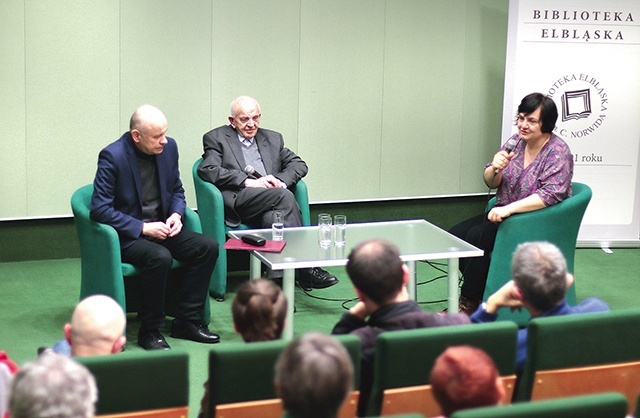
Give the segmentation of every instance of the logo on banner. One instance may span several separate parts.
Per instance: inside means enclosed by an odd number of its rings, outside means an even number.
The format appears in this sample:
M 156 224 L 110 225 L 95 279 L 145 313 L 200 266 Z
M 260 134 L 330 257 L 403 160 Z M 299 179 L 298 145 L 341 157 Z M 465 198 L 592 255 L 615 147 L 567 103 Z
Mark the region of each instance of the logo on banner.
M 554 99 L 561 114 L 554 132 L 565 139 L 578 139 L 587 137 L 597 131 L 605 121 L 608 108 L 608 95 L 604 88 L 596 77 L 583 73 L 578 73 L 561 76 L 548 90 L 548 96 Z

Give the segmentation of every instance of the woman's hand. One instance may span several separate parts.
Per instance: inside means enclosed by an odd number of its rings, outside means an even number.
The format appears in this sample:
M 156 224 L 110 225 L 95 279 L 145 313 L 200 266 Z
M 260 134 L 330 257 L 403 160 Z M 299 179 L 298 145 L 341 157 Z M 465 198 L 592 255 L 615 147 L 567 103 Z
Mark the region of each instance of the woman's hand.
M 510 216 L 511 212 L 509 211 L 508 206 L 500 206 L 498 207 L 493 207 L 490 211 L 487 216 L 488 220 L 494 223 L 499 223 Z
M 492 162 L 492 166 L 495 173 L 502 171 L 510 162 L 514 155 L 513 151 L 509 153 L 503 150 L 502 150 L 495 154 Z

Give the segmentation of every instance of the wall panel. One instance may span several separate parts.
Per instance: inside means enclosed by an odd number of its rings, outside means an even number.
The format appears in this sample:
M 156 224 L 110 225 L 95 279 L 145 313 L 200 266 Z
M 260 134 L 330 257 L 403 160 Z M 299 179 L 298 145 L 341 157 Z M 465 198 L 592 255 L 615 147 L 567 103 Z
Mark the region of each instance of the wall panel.
M 26 216 L 64 215 L 70 213 L 69 198 L 76 188 L 92 181 L 99 149 L 118 132 L 118 99 L 119 65 L 118 4 L 109 0 L 93 1 L 71 0 L 53 3 L 45 0 L 27 0 L 25 12 L 26 68 L 26 91 L 27 209 Z
M 490 162 L 493 156 L 499 149 L 501 142 L 501 126 L 503 101 L 507 27 L 507 1 L 499 2 L 491 0 L 467 1 L 464 79 L 464 94 L 462 122 L 462 140 L 459 152 L 460 158 L 460 193 L 470 193 L 487 190 L 482 179 L 484 164 Z
M 427 1 L 416 0 L 407 2 L 389 2 L 387 6 L 387 19 L 385 53 L 384 119 L 380 197 L 439 195 L 458 192 L 460 163 L 458 156 L 460 150 L 462 113 L 464 98 L 464 74 L 466 2 L 461 0 L 443 2 L 435 0 Z
M 299 149 L 311 168 L 307 177 L 311 200 L 335 200 L 361 198 L 375 198 L 379 196 L 381 125 L 382 121 L 384 30 L 384 1 L 361 0 L 357 1 L 326 0 L 319 2 L 302 2 L 300 80 L 300 139 Z
M 0 217 L 22 217 L 27 213 L 26 161 L 25 90 L 25 73 L 24 10 L 25 6 L 23 0 L 6 0 L 0 8 L 0 56 L 2 60 L 0 67 L 0 140 L 2 147 L 0 154 Z

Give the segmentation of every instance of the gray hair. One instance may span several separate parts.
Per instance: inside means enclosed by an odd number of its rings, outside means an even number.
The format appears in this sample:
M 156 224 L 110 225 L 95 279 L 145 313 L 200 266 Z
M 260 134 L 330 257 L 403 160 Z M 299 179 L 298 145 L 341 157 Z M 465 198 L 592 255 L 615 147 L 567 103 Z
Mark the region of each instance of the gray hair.
M 10 417 L 15 418 L 90 418 L 94 416 L 97 397 L 97 390 L 94 377 L 85 367 L 68 357 L 51 352 L 45 352 L 34 361 L 27 364 L 16 373 L 11 383 L 9 405 Z
M 277 392 L 282 399 L 285 410 L 295 418 L 332 418 L 336 417 L 341 406 L 352 387 L 353 373 L 353 366 L 345 348 L 331 336 L 317 332 L 311 332 L 292 342 L 287 347 L 281 354 L 275 366 L 275 384 Z
M 543 312 L 551 309 L 563 302 L 567 289 L 567 270 L 566 261 L 560 250 L 553 244 L 546 242 L 531 242 L 518 245 L 512 260 L 511 275 L 515 283 L 522 292 L 524 300 Z

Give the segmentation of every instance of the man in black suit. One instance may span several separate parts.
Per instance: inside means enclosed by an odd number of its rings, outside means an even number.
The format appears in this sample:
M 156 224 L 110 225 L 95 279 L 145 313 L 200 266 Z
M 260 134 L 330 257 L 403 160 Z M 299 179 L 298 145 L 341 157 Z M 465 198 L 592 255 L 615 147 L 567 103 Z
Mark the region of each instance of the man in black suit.
M 243 223 L 255 228 L 271 228 L 273 211 L 283 211 L 285 226 L 301 226 L 302 221 L 299 207 L 291 190 L 308 171 L 306 163 L 292 151 L 285 147 L 282 135 L 275 131 L 259 128 L 261 113 L 259 103 L 251 97 L 240 96 L 231 103 L 230 125 L 223 125 L 205 134 L 203 138 L 204 156 L 197 172 L 201 178 L 212 183 L 221 191 L 225 206 L 225 221 L 228 226 L 235 227 Z M 317 267 L 298 270 L 297 279 L 300 286 L 306 289 L 328 287 L 338 283 L 337 278 L 322 269 Z M 281 277 L 281 272 L 269 271 L 268 278 Z
M 138 335 L 138 344 L 146 350 L 170 348 L 159 330 L 163 324 L 164 314 L 165 287 L 174 257 L 183 263 L 187 270 L 182 286 L 177 315 L 171 326 L 171 336 L 203 343 L 219 343 L 219 335 L 209 332 L 208 327 L 201 324 L 200 315 L 205 306 L 210 278 L 218 256 L 218 243 L 213 239 L 204 235 L 182 229 L 182 219 L 186 206 L 184 191 L 179 175 L 177 146 L 175 140 L 166 136 L 168 124 L 165 115 L 158 109 L 147 104 L 137 109 L 131 118 L 129 131 L 120 138 L 100 151 L 91 204 L 91 219 L 110 225 L 117 231 L 120 241 L 122 261 L 142 268 L 141 286 L 142 292 L 139 314 L 141 325 Z

